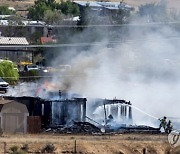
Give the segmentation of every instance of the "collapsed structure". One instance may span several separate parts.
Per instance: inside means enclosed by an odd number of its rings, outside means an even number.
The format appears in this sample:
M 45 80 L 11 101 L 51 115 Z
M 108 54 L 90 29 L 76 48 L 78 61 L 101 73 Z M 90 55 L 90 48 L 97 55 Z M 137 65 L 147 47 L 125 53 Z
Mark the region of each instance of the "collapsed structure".
M 120 100 L 116 99 L 110 100 L 105 99 L 104 101 L 103 99 L 103 103 L 105 111 L 106 117 L 105 117 L 107 121 L 107 112 L 114 117 L 118 119 L 123 118 L 121 119 L 128 120 L 132 120 L 132 112 L 131 103 L 129 102 L 124 101 L 126 100 Z
M 51 99 L 42 99 L 38 97 L 28 97 L 26 96 L 20 97 L 4 96 L 4 99 L 16 101 L 26 105 L 27 108 L 32 121 L 33 121 L 33 117 L 40 117 L 38 122 L 36 123 L 41 123 L 41 129 L 54 128 L 71 126 L 76 122 L 81 122 L 81 126 L 84 122 L 84 124 L 89 125 L 87 121 L 88 121 L 87 117 L 88 118 L 86 113 L 88 109 L 87 106 L 87 99 L 85 98 L 72 98 L 58 97 L 60 98 L 55 100 Z M 110 114 L 115 118 L 117 117 L 125 119 L 132 119 L 132 111 L 130 105 L 132 104 L 123 100 L 119 100 L 115 99 L 113 100 L 101 99 L 96 99 L 94 106 L 91 106 L 92 110 L 95 110 L 100 106 L 104 105 L 105 108 L 104 112 L 105 116 L 105 123 L 107 123 L 108 119 L 107 115 Z M 30 127 L 35 127 L 35 122 L 31 122 L 32 123 L 27 125 L 29 126 L 30 124 Z M 33 130 L 33 132 L 38 132 L 41 130 Z M 95 117 L 88 115 L 90 119 Z M 35 121 L 38 118 L 34 118 Z M 92 120 L 90 123 L 93 124 Z M 95 126 L 91 126 L 91 128 L 93 127 Z
M 20 121 L 19 122 L 24 124 L 23 128 L 21 132 L 26 133 L 26 132 L 31 133 L 38 133 L 42 131 L 42 130 L 47 131 L 51 131 L 61 133 L 91 133 L 114 132 L 143 132 L 160 133 L 159 128 L 154 128 L 147 126 L 142 126 L 132 125 L 132 107 L 131 102 L 127 102 L 124 100 L 112 99 L 114 100 L 104 99 L 89 99 L 78 97 L 68 97 L 64 95 L 60 95 L 57 97 L 51 97 L 57 99 L 44 99 L 37 97 L 32 97 L 24 96 L 20 97 L 4 96 L 3 100 L 10 100 L 10 102 L 14 101 L 25 106 L 27 109 L 28 116 Z M 12 133 L 17 133 L 19 129 L 14 129 Z M 12 102 L 11 108 L 15 108 Z M 12 129 L 17 127 L 12 126 Z M 15 123 L 10 123 L 13 125 Z M 11 127 L 8 125 L 9 129 Z

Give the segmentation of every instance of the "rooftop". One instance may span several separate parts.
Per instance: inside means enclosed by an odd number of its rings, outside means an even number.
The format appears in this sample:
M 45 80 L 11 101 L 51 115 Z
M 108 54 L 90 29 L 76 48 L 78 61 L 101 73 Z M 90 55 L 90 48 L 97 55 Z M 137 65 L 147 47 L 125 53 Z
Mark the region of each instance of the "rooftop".
M 56 39 L 54 39 L 51 37 L 41 37 L 40 40 L 42 44 L 52 43 L 56 43 Z
M 90 1 L 72 1 L 75 3 L 82 6 L 86 6 L 100 8 L 115 9 L 133 9 L 133 7 L 125 3 L 119 2 L 104 2 Z
M 0 36 L 0 45 L 29 45 L 29 44 L 26 38 L 24 37 L 4 37 Z

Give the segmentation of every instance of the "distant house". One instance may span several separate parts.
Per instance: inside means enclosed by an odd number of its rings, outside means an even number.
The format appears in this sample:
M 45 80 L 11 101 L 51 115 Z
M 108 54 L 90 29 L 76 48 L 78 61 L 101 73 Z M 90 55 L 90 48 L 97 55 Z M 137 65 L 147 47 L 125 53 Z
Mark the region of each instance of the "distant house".
M 1 36 L 0 39 L 0 46 L 3 45 L 29 45 L 29 44 L 25 37 L 5 37 Z
M 26 46 L 30 44 L 29 43 L 25 37 L 6 37 L 0 36 L 0 58 L 6 59 L 4 58 L 6 58 L 14 62 L 21 63 L 19 62 L 25 61 L 32 62 L 33 56 L 33 54 L 31 50 L 27 50 Z M 20 46 L 22 47 L 19 47 Z
M 95 11 L 99 13 L 101 15 L 108 15 L 119 10 L 120 9 L 130 11 L 134 10 L 135 9 L 131 6 L 125 3 L 121 2 L 105 2 L 91 1 L 85 2 L 87 1 L 73 1 L 73 3 L 77 4 L 80 8 L 81 9 L 87 6 L 92 10 L 90 11 Z
M 58 41 L 52 37 L 41 37 L 40 40 L 41 44 L 45 44 L 56 43 Z

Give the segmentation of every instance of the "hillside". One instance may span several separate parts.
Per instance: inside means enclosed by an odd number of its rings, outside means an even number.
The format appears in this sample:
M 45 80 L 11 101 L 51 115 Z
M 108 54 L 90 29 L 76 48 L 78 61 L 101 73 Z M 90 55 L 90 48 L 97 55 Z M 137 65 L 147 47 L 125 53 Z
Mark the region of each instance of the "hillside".
M 16 9 L 27 9 L 28 7 L 33 5 L 34 4 L 34 0 L 22 0 L 20 1 L 16 0 L 18 1 L 12 0 L 0 0 L 0 5 L 6 5 L 12 7 L 14 7 Z
M 16 1 L 14 0 L 0 0 L 0 5 L 4 5 L 4 4 L 9 6 L 13 6 L 17 9 L 25 9 L 34 4 L 34 0 L 20 0 L 22 1 L 18 0 Z M 138 6 L 148 3 L 157 3 L 161 0 L 124 0 L 124 2 L 135 7 L 136 8 L 138 8 Z M 176 9 L 180 10 L 180 1 L 178 0 L 165 0 L 163 1 L 167 1 L 167 5 L 169 9 L 175 8 Z M 120 2 L 121 0 L 111 0 L 109 1 L 114 1 L 118 2 L 118 1 Z M 58 2 L 61 0 L 55 0 Z M 90 0 L 86 0 L 88 1 Z
M 162 0 L 124 0 L 125 3 L 126 1 L 126 3 L 131 5 L 137 8 L 138 6 L 143 5 L 149 3 L 157 3 L 161 1 Z M 180 1 L 178 0 L 165 0 L 163 1 L 167 1 L 167 6 L 169 9 L 173 9 L 174 8 L 180 10 Z M 113 0 L 115 1 L 117 0 Z
M 6 5 L 15 7 L 15 9 L 27 9 L 28 7 L 33 5 L 34 4 L 34 0 L 20 0 L 22 1 L 18 0 L 16 1 L 14 0 L 0 0 L 0 5 Z M 124 2 L 130 5 L 135 7 L 137 10 L 138 6 L 143 5 L 147 3 L 157 3 L 161 1 L 159 0 L 124 0 Z M 167 5 L 169 9 L 174 9 L 174 8 L 178 10 L 180 10 L 180 1 L 178 0 L 165 0 L 163 1 L 167 1 Z M 109 1 L 114 1 L 118 2 L 118 1 L 120 2 L 121 0 L 111 0 Z M 60 0 L 55 0 L 58 2 L 60 2 Z M 90 0 L 86 0 L 88 1 Z

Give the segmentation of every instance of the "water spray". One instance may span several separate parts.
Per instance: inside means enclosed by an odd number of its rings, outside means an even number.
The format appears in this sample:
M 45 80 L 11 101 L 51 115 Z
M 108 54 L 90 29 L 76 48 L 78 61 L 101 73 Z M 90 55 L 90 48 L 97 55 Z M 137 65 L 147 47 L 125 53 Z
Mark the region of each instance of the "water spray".
M 130 106 L 135 109 L 146 115 L 148 115 L 148 116 L 153 118 L 157 120 L 160 119 L 156 117 L 147 113 L 148 112 L 145 112 L 137 107 L 133 105 L 128 105 L 126 106 Z M 119 104 L 118 107 L 120 108 Z

